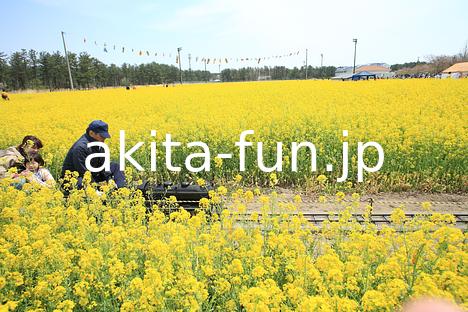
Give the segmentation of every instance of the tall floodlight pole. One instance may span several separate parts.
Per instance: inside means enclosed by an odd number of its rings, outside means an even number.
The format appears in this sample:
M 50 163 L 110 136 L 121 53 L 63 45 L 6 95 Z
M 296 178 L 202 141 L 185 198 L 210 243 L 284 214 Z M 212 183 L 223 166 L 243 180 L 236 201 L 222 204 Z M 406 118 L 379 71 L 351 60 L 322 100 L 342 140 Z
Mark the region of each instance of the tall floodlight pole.
M 180 52 L 182 49 L 182 47 L 178 47 L 177 49 L 178 55 L 179 66 L 180 78 L 180 84 L 182 84 L 182 74 L 181 63 Z
M 356 62 L 356 51 L 357 43 L 357 39 L 353 39 L 354 45 L 355 43 L 354 56 L 353 70 L 353 74 L 355 74 Z
M 307 81 L 308 77 L 308 49 L 306 49 L 305 58 L 305 78 Z
M 72 91 L 74 88 L 71 72 L 68 56 L 67 49 L 66 50 L 66 45 L 64 37 L 64 33 L 63 31 L 61 32 L 63 44 L 65 56 L 65 59 L 67 64 L 69 76 L 70 84 Z

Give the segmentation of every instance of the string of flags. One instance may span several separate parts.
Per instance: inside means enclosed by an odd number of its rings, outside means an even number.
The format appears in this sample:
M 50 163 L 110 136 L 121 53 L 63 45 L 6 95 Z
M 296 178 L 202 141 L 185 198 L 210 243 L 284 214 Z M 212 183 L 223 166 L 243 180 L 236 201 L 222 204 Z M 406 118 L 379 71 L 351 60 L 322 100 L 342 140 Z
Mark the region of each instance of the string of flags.
M 195 63 L 216 64 L 225 64 L 237 62 L 255 62 L 258 64 L 263 61 L 273 59 L 279 59 L 283 58 L 296 56 L 300 54 L 300 51 L 294 51 L 284 54 L 274 55 L 259 57 L 203 57 L 197 56 L 193 58 Z M 139 56 L 150 56 L 158 58 L 167 58 L 171 59 L 174 55 L 172 53 L 160 52 L 151 52 L 148 50 L 139 50 L 133 48 L 129 49 L 124 46 L 117 46 L 114 44 L 108 46 L 105 42 L 101 44 L 94 40 L 94 45 L 99 47 L 100 45 L 103 49 L 103 52 L 108 53 L 113 51 L 123 53 L 130 53 L 130 52 Z M 174 54 L 175 58 L 175 62 L 178 64 L 180 60 L 178 55 Z M 88 41 L 85 36 L 83 39 L 83 44 L 88 44 Z

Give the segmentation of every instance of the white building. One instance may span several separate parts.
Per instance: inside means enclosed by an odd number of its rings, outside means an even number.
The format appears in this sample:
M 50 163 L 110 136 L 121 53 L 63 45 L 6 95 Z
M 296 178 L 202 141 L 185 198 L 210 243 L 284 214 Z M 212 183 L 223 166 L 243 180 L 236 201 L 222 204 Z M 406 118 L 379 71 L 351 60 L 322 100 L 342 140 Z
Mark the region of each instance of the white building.
M 356 73 L 364 72 L 368 72 L 371 74 L 375 74 L 377 79 L 378 78 L 391 78 L 395 76 L 395 73 L 391 72 L 390 68 L 386 66 L 380 65 L 373 64 L 369 65 L 366 65 L 360 66 L 356 69 Z
M 387 64 L 381 63 L 374 63 L 376 64 L 361 65 L 356 67 L 355 73 L 357 74 L 361 72 L 367 72 L 374 75 L 375 74 L 377 78 L 390 78 L 395 76 L 395 73 L 391 72 L 390 68 Z M 338 67 L 335 72 L 335 77 L 330 79 L 337 80 L 347 80 L 352 78 L 353 74 L 353 66 L 346 66 L 344 67 Z
M 351 66 L 344 66 L 342 67 L 337 67 L 335 73 L 335 77 L 330 78 L 333 80 L 343 80 L 351 79 L 351 78 L 353 74 L 353 67 Z

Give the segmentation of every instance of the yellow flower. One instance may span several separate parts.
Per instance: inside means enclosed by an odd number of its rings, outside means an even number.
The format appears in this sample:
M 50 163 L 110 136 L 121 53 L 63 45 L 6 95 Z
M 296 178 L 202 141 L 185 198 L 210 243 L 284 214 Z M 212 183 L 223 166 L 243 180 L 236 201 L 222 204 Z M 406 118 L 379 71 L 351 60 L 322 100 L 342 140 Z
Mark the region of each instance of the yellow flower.
M 293 201 L 297 204 L 301 203 L 302 201 L 302 199 L 300 195 L 298 194 L 296 194 L 293 199 Z
M 321 184 L 323 184 L 327 181 L 327 177 L 325 175 L 322 174 L 320 175 L 315 179 Z
M 243 272 L 243 268 L 241 260 L 237 259 L 233 259 L 230 265 L 230 272 L 233 274 L 242 274 Z
M 337 202 L 339 202 L 343 201 L 343 200 L 345 197 L 345 193 L 340 191 L 336 193 L 336 198 Z
M 220 195 L 225 196 L 227 193 L 227 188 L 223 186 L 219 186 L 217 189 L 217 191 Z
M 262 195 L 261 197 L 260 195 L 260 199 L 259 197 L 261 203 L 265 205 L 265 204 L 269 203 L 270 200 L 268 196 Z
M 395 208 L 397 209 L 394 209 L 391 215 L 391 221 L 395 224 L 401 224 L 406 220 L 406 216 L 404 211 L 400 208 Z
M 251 215 L 251 220 L 254 221 L 258 221 L 259 215 L 257 212 L 253 212 Z
M 204 179 L 200 178 L 198 178 L 196 182 L 197 184 L 198 185 L 202 187 L 206 186 L 206 181 Z
M 425 201 L 426 202 L 422 202 L 421 205 L 422 209 L 425 211 L 430 211 L 432 206 L 433 205 L 429 202 Z
M 221 168 L 223 164 L 223 159 L 219 157 L 215 157 L 214 160 L 216 169 L 217 168 Z
M 270 186 L 274 186 L 277 185 L 279 180 L 278 179 L 277 174 L 273 172 L 273 173 L 270 174 Z
M 389 311 L 390 309 L 391 304 L 384 293 L 379 291 L 373 290 L 368 290 L 364 295 L 362 299 L 363 312 L 364 311 Z
M 251 202 L 253 200 L 254 196 L 253 192 L 249 190 L 250 191 L 246 191 L 244 194 L 244 198 L 245 198 L 247 202 Z
M 72 312 L 74 307 L 75 307 L 75 303 L 73 301 L 69 300 L 64 300 L 64 301 L 57 305 L 57 309 L 61 309 L 59 310 L 67 312 Z
M 201 198 L 199 202 L 199 207 L 202 208 L 209 208 L 210 204 L 210 200 L 206 198 Z
M 252 271 L 252 276 L 255 278 L 260 278 L 264 276 L 267 272 L 263 267 L 264 266 L 256 266 Z
M 175 204 L 177 202 L 177 198 L 174 196 L 170 196 L 168 200 L 170 202 L 168 203 Z

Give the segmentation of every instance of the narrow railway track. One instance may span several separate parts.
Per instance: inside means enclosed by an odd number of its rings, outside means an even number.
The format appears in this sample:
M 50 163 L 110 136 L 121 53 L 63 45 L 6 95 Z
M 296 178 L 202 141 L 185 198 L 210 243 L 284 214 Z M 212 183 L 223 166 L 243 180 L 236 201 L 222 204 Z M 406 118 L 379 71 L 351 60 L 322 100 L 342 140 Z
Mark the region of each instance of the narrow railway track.
M 340 219 L 338 214 L 322 213 L 302 213 L 303 217 L 308 221 L 319 227 L 326 221 L 331 222 L 336 222 Z M 369 216 L 369 221 L 377 226 L 378 229 L 381 229 L 383 225 L 391 225 L 391 214 L 387 213 L 374 213 Z M 468 213 L 453 213 L 455 220 L 455 226 L 460 229 L 464 231 L 468 230 Z M 352 214 L 350 219 L 359 223 L 363 225 L 366 221 L 364 214 L 357 213 Z M 412 219 L 417 216 L 429 216 L 432 214 L 416 213 L 405 213 L 406 219 Z M 241 221 L 246 221 L 251 220 L 252 213 L 247 213 L 239 215 L 238 220 Z M 278 216 L 281 214 L 269 214 L 269 216 Z M 289 214 L 289 216 L 294 216 L 299 214 Z M 263 217 L 259 213 L 259 218 Z
M 321 226 L 324 221 L 335 222 L 339 220 L 339 214 L 340 210 L 333 212 L 311 212 L 310 209 L 302 209 L 301 213 L 306 220 L 319 227 Z M 380 229 L 382 226 L 391 224 L 391 212 L 385 213 L 378 212 L 380 213 L 372 213 L 369 217 L 369 221 L 374 224 Z M 453 215 L 455 219 L 455 226 L 464 231 L 468 231 L 468 212 L 455 212 L 451 213 L 447 212 L 437 212 L 442 213 L 447 213 Z M 256 212 L 259 218 L 262 219 L 262 214 L 256 209 L 248 209 L 246 213 L 238 214 L 237 217 L 239 222 L 245 221 L 250 223 L 252 214 Z M 194 213 L 198 206 L 198 201 L 177 201 L 178 204 L 189 212 Z M 366 221 L 364 213 L 352 213 L 351 219 L 363 225 Z M 418 216 L 429 216 L 432 214 L 425 212 L 407 212 L 405 215 L 407 219 L 412 219 Z M 373 206 L 375 205 L 375 201 L 371 199 L 360 202 L 366 202 Z M 269 213 L 269 217 L 278 216 L 282 214 Z M 147 204 L 151 205 L 157 202 L 155 201 L 148 201 Z M 168 212 L 174 211 L 174 209 L 169 210 L 167 209 L 162 209 L 163 211 Z M 299 215 L 296 213 L 289 213 L 289 216 Z M 459 204 L 464 206 L 464 202 Z

